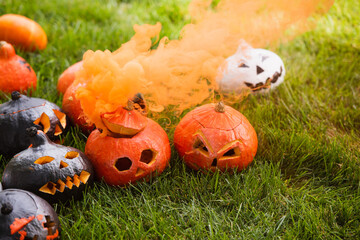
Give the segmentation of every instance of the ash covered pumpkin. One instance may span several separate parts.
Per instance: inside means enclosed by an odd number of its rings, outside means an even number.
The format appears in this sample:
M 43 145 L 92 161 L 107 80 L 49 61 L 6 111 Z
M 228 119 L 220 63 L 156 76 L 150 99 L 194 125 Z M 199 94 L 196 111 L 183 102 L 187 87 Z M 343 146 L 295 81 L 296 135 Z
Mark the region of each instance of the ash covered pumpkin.
M 51 203 L 60 202 L 65 202 L 73 198 L 77 199 L 81 197 L 85 187 L 92 183 L 94 178 L 93 169 L 91 163 L 87 158 L 80 150 L 70 147 L 59 145 L 52 142 L 48 139 L 47 135 L 33 127 L 27 129 L 27 134 L 30 136 L 31 144 L 29 148 L 14 156 L 6 166 L 3 173 L 2 182 L 4 189 L 11 188 L 23 189 L 34 193 Z
M 21 57 L 16 54 L 14 49 L 12 45 L 4 41 L 0 41 L 0 91 L 8 93 L 15 91 L 26 92 L 27 90 L 32 88 L 35 89 L 37 84 L 37 78 L 35 73 L 29 64 Z
M 147 179 L 161 173 L 169 163 L 171 151 L 169 141 L 166 132 L 157 123 L 150 119 L 142 116 L 144 118 L 139 120 L 141 115 L 136 116 L 132 125 L 130 121 L 132 115 L 127 116 L 109 117 L 107 125 L 112 129 L 108 133 L 109 135 L 103 136 L 99 130 L 94 130 L 88 138 L 85 149 L 86 154 L 92 162 L 98 178 L 103 179 L 107 183 L 111 185 L 123 186 L 137 181 L 141 179 Z M 136 125 L 136 121 L 139 121 L 139 125 Z M 116 123 L 121 123 L 118 127 Z M 121 109 L 122 112 L 127 110 Z
M 26 239 L 49 240 L 60 239 L 60 225 L 58 217 L 51 205 L 41 198 L 30 192 L 18 189 L 7 189 L 0 192 L 0 239 L 4 239 L 9 240 L 14 239 Z
M 12 99 L 9 101 L 0 105 L 0 127 L 1 131 L 0 138 L 0 154 L 8 155 L 12 155 L 26 149 L 30 144 L 30 138 L 26 134 L 26 130 L 27 128 L 35 125 L 46 133 L 51 140 L 55 140 L 59 138 L 59 135 L 63 133 L 67 125 L 67 119 L 65 113 L 55 104 L 40 98 L 33 98 L 22 95 L 18 92 L 14 91 L 11 95 Z
M 248 166 L 252 161 L 256 153 L 258 144 L 256 132 L 245 116 L 236 110 L 221 103 L 215 104 L 207 104 L 194 109 L 183 118 L 175 129 L 174 138 L 174 144 L 179 154 L 190 168 L 197 170 L 202 169 L 213 170 L 218 169 L 222 171 L 236 169 L 240 171 Z

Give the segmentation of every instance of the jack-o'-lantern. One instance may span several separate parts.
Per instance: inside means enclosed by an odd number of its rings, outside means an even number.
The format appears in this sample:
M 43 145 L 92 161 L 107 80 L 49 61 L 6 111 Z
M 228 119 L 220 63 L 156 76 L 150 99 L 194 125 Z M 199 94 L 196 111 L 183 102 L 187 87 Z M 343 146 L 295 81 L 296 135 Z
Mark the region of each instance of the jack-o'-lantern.
M 285 71 L 284 63 L 278 55 L 268 50 L 262 49 L 250 48 L 242 49 L 240 47 L 236 54 L 233 55 L 226 59 L 225 64 L 222 68 L 217 80 L 221 92 L 234 92 L 238 93 L 245 89 L 249 89 L 253 92 L 261 93 L 266 92 L 277 87 L 279 85 L 284 81 Z
M 236 169 L 240 171 L 248 166 L 252 162 L 257 150 L 257 144 L 258 144 L 256 132 L 245 116 L 236 110 L 221 103 L 215 104 L 208 104 L 198 107 L 191 111 L 183 118 L 175 129 L 174 138 L 174 144 L 179 154 L 190 168 L 197 170 L 204 169 L 213 171 L 217 169 L 223 171 Z
M 46 133 L 51 140 L 55 140 L 59 139 L 59 135 L 63 133 L 67 125 L 67 119 L 65 113 L 55 104 L 43 99 L 37 98 L 33 98 L 22 95 L 18 92 L 14 91 L 11 96 L 13 99 L 0 105 L 0 127 L 1 131 L 0 138 L 0 154 L 9 155 L 13 155 L 27 148 L 30 144 L 30 140 L 26 133 L 27 128 L 35 125 Z
M 60 239 L 60 225 L 58 217 L 51 205 L 41 198 L 30 192 L 18 189 L 7 189 L 0 192 L 0 239 L 4 239 L 9 240 L 14 239 L 42 239 L 51 240 Z
M 4 189 L 11 188 L 16 188 L 26 190 L 34 193 L 51 203 L 60 202 L 65 202 L 72 198 L 77 199 L 81 197 L 84 189 L 93 182 L 94 176 L 93 169 L 91 163 L 87 158 L 80 150 L 74 148 L 56 144 L 50 141 L 46 135 L 41 131 L 33 127 L 27 129 L 27 134 L 30 136 L 31 144 L 29 148 L 14 156 L 6 166 L 3 173 L 2 182 Z
M 7 93 L 11 93 L 13 91 L 17 91 L 26 92 L 27 90 L 32 88 L 35 89 L 37 84 L 37 77 L 35 73 L 29 64 L 21 57 L 16 54 L 14 49 L 12 45 L 6 42 L 2 41 L 0 43 L 0 90 Z
M 104 181 L 110 185 L 123 186 L 137 181 L 141 179 L 147 180 L 151 177 L 161 173 L 169 163 L 171 151 L 168 138 L 166 133 L 157 123 L 150 119 L 144 117 L 146 124 L 141 120 L 142 125 L 138 126 L 129 124 L 121 124 L 127 128 L 116 127 L 116 122 L 124 122 L 116 120 L 123 120 L 130 116 L 118 116 L 119 118 L 113 116 L 107 120 L 111 130 L 108 136 L 103 136 L 99 130 L 94 130 L 88 138 L 85 149 L 86 154 L 92 162 L 98 179 L 104 179 Z M 125 137 L 124 133 L 128 134 Z M 125 114 L 129 114 L 127 111 Z

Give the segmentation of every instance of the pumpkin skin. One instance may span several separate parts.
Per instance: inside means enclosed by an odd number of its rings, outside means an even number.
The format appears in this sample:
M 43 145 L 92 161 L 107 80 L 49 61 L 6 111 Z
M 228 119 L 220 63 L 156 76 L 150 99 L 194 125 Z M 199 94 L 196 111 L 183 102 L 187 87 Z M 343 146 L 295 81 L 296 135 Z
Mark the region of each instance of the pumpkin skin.
M 208 104 L 198 107 L 186 114 L 175 129 L 174 138 L 175 147 L 179 154 L 190 168 L 197 170 L 201 169 L 214 171 L 217 169 L 224 171 L 236 169 L 240 171 L 247 167 L 252 161 L 256 153 L 258 141 L 256 133 L 254 129 L 247 119 L 241 113 L 230 107 L 220 104 Z
M 60 225 L 58 217 L 51 205 L 41 198 L 27 191 L 16 189 L 8 189 L 0 192 L 0 239 L 38 239 L 47 240 L 60 239 Z
M 34 193 L 51 203 L 61 202 L 65 202 L 73 198 L 77 199 L 81 198 L 84 190 L 87 186 L 92 184 L 94 179 L 94 172 L 91 163 L 85 155 L 79 150 L 74 148 L 56 144 L 50 141 L 46 135 L 42 131 L 38 131 L 34 126 L 27 130 L 31 138 L 31 147 L 14 156 L 6 166 L 3 173 L 2 182 L 4 189 L 11 188 L 16 188 L 26 190 Z
M 67 89 L 71 86 L 75 79 L 75 75 L 77 71 L 78 71 L 82 68 L 83 64 L 83 60 L 72 65 L 65 70 L 60 76 L 58 80 L 57 89 L 59 93 L 65 94 Z
M 27 148 L 30 144 L 30 139 L 26 134 L 26 128 L 36 125 L 46 133 L 51 140 L 57 140 L 62 133 L 66 130 L 67 122 L 66 116 L 57 105 L 41 98 L 33 98 L 22 95 L 18 92 L 12 92 L 12 100 L 9 101 L 0 105 L 0 127 L 1 131 L 0 138 L 0 154 L 11 156 Z
M 93 124 L 91 125 L 87 123 L 86 118 L 81 107 L 81 103 L 80 102 L 76 97 L 76 90 L 83 84 L 71 84 L 67 89 L 63 97 L 62 108 L 63 110 L 70 119 L 73 125 L 77 125 L 81 129 L 83 133 L 87 133 L 88 134 L 93 130 L 95 126 Z
M 26 92 L 30 88 L 36 89 L 37 82 L 37 78 L 35 73 L 29 64 L 21 57 L 16 54 L 14 49 L 12 45 L 6 42 L 2 41 L 0 43 L 0 90 L 7 93 L 14 91 Z
M 36 22 L 24 16 L 15 14 L 5 14 L 0 17 L 0 39 L 8 42 L 26 51 L 32 51 L 45 49 L 47 44 L 47 37 L 45 32 L 40 25 Z
M 123 137 L 117 138 L 109 136 L 101 136 L 100 130 L 94 130 L 88 138 L 85 148 L 85 153 L 89 158 L 93 164 L 98 179 L 103 179 L 107 184 L 117 186 L 124 186 L 130 183 L 134 183 L 142 179 L 148 179 L 155 174 L 160 174 L 169 163 L 171 152 L 168 138 L 166 133 L 157 123 L 152 120 L 147 118 L 148 123 L 144 130 L 131 137 L 125 138 Z

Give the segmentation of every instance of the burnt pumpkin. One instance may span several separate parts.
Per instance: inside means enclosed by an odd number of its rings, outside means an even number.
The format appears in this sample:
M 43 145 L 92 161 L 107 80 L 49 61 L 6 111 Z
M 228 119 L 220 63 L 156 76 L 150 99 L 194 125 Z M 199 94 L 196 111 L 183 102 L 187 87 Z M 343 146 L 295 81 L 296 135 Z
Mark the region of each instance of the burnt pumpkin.
M 29 64 L 21 57 L 16 54 L 14 49 L 12 45 L 4 41 L 0 41 L 0 90 L 6 93 L 10 93 L 14 91 L 26 92 L 27 90 L 32 88 L 35 89 L 37 84 L 37 78 L 35 73 Z
M 45 32 L 41 26 L 36 22 L 24 16 L 16 14 L 5 14 L 0 17 L 0 39 L 8 42 L 26 51 L 32 51 L 45 49 L 47 44 L 47 37 Z
M 179 154 L 190 168 L 197 170 L 204 169 L 213 171 L 217 169 L 223 171 L 236 169 L 240 171 L 247 167 L 252 162 L 257 150 L 257 146 L 258 142 L 256 133 L 254 129 L 247 119 L 241 113 L 234 109 L 221 103 L 216 104 L 208 104 L 198 107 L 191 111 L 183 118 L 175 129 L 174 138 L 174 144 Z
M 115 137 L 123 134 L 107 136 L 103 136 L 99 130 L 94 130 L 88 138 L 85 149 L 85 152 L 93 164 L 98 179 L 102 179 L 110 185 L 123 186 L 130 183 L 134 183 L 142 179 L 146 180 L 153 176 L 162 172 L 169 163 L 171 152 L 168 138 L 166 133 L 157 123 L 146 117 L 146 127 L 132 136 L 124 137 Z
M 49 240 L 60 239 L 60 225 L 58 217 L 51 205 L 41 198 L 30 192 L 18 189 L 7 189 L 0 192 L 0 239 L 44 239 Z
M 72 65 L 63 72 L 60 76 L 58 80 L 57 89 L 59 93 L 65 94 L 66 90 L 71 86 L 74 81 L 76 76 L 75 77 L 76 72 L 77 72 L 81 69 L 83 65 L 83 60 Z
M 94 175 L 93 169 L 91 163 L 85 155 L 80 150 L 70 147 L 59 145 L 52 142 L 48 139 L 47 135 L 33 127 L 27 129 L 27 133 L 30 137 L 31 141 L 31 146 L 27 149 L 14 156 L 6 166 L 3 173 L 2 182 L 4 189 L 15 188 L 31 191 L 51 203 L 61 202 L 65 202 L 73 198 L 77 199 L 81 198 L 84 190 L 88 185 L 93 183 Z
M 30 138 L 26 134 L 26 130 L 27 128 L 35 125 L 46 133 L 51 140 L 57 140 L 61 134 L 65 131 L 67 124 L 67 119 L 65 113 L 55 104 L 40 98 L 33 98 L 22 95 L 18 92 L 15 91 L 11 93 L 12 100 L 9 101 L 0 105 L 0 127 L 1 131 L 0 138 L 0 154 L 9 156 L 19 152 L 30 146 Z

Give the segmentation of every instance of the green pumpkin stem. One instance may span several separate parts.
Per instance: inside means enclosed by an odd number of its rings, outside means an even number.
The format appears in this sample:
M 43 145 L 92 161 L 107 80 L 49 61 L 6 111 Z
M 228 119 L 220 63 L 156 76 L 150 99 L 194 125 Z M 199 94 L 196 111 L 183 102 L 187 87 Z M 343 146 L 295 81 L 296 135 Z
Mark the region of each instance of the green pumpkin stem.
M 13 91 L 11 94 L 12 101 L 13 100 L 18 100 L 21 96 L 21 94 L 17 91 Z

